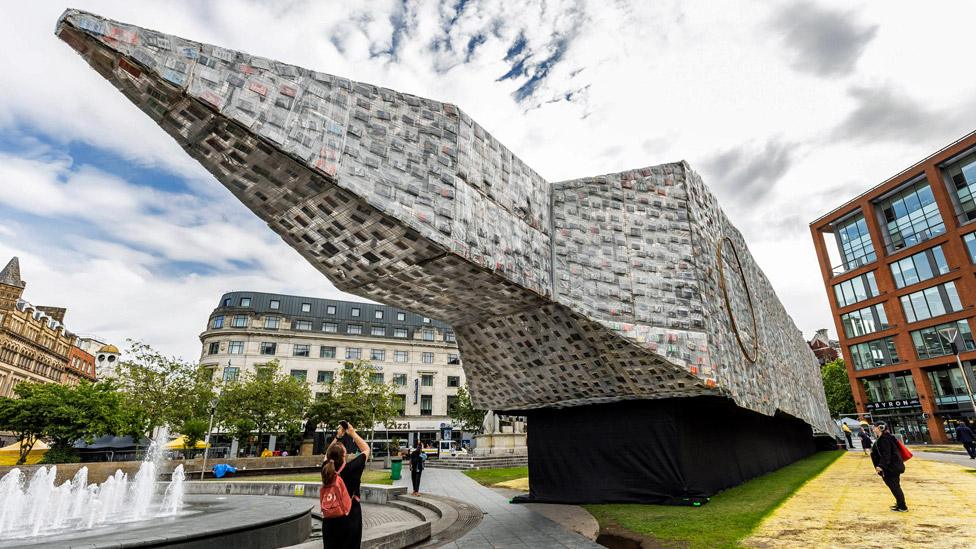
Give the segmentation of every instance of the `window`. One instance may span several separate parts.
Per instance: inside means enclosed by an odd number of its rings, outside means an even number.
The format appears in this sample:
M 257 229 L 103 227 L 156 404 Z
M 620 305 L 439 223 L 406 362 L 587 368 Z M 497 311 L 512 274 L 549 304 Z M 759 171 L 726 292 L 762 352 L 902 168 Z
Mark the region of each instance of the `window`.
M 421 386 L 428 387 L 432 387 L 434 378 L 433 374 L 422 374 L 421 377 Z
M 269 308 L 273 310 L 277 310 L 280 309 L 280 300 L 275 299 L 271 299 L 269 304 Z
M 267 316 L 269 317 L 265 317 L 265 328 L 268 329 L 275 329 L 275 330 L 279 328 L 280 321 L 279 317 L 271 316 Z
M 455 388 L 460 386 L 460 377 L 458 376 L 447 376 L 447 386 L 450 388 Z
M 405 416 L 406 408 L 406 395 L 400 394 L 395 394 L 394 397 L 394 405 L 397 411 L 397 415 L 401 417 Z
M 396 317 L 397 321 L 401 321 L 401 322 L 405 321 L 405 316 L 407 315 L 403 312 L 397 312 Z
M 352 307 L 354 308 L 351 308 L 351 316 L 354 317 L 359 317 L 361 312 L 360 308 L 356 307 Z
M 347 333 L 350 334 L 358 335 L 362 334 L 362 325 L 356 324 L 347 324 Z
M 899 360 L 893 338 L 887 337 L 884 338 L 850 346 L 850 351 L 854 365 L 855 370 L 864 370 L 897 363 Z
M 431 319 L 428 317 L 422 317 L 422 322 L 425 323 L 431 323 Z
M 911 332 L 912 340 L 919 360 L 954 354 L 954 351 L 945 331 L 954 328 L 958 330 L 957 344 L 960 352 L 976 350 L 976 344 L 973 339 L 967 320 L 960 321 L 938 325 Z
M 928 288 L 900 297 L 901 302 L 906 316 L 906 320 L 910 323 L 961 310 L 962 306 L 953 281 L 944 284 Z
M 303 382 L 307 380 L 307 370 L 292 369 L 290 372 L 291 377 L 295 379 Z
M 940 245 L 902 259 L 890 265 L 897 289 L 949 273 L 949 267 Z
M 849 338 L 856 337 L 890 328 L 888 323 L 883 304 L 877 304 L 872 306 L 841 315 L 841 319 L 845 334 Z
M 399 338 L 407 338 L 408 336 L 408 332 L 407 328 L 394 328 L 394 337 Z
M 385 350 L 381 349 L 371 349 L 371 353 L 370 358 L 373 361 L 385 361 Z
M 320 346 L 320 358 L 336 358 L 336 347 L 332 346 Z
M 878 203 L 888 237 L 887 245 L 889 252 L 914 245 L 945 232 L 945 226 L 928 182 L 923 178 L 905 187 L 894 195 L 883 200 Z
M 306 302 L 301 304 L 301 312 L 311 312 L 311 304 Z
M 294 329 L 300 331 L 310 331 L 312 328 L 312 322 L 309 320 L 296 320 L 294 324 Z
M 453 331 L 445 331 L 444 334 L 444 341 L 447 342 L 455 342 L 456 340 L 455 335 Z
M 876 283 L 874 270 L 863 275 L 858 276 L 846 281 L 834 285 L 834 291 L 838 306 L 843 307 L 877 296 L 879 293 Z
M 432 352 L 422 352 L 422 363 L 427 364 L 432 364 L 434 361 L 434 357 Z
M 208 348 L 208 354 L 210 355 L 217 354 L 219 351 L 219 342 L 210 342 Z
M 322 326 L 322 331 L 329 333 L 338 333 L 338 323 L 325 322 Z
M 347 348 L 345 356 L 347 360 L 358 360 L 361 358 L 362 350 L 359 348 Z
M 243 354 L 244 347 L 244 343 L 241 341 L 230 341 L 228 348 L 228 352 L 231 354 Z
M 458 365 L 460 364 L 460 360 L 459 355 L 455 354 L 448 354 L 448 356 L 447 363 L 451 365 Z
M 382 320 L 384 317 L 384 311 L 382 310 L 375 310 L 374 313 L 374 318 Z
M 910 373 L 904 373 L 902 374 L 892 374 L 874 378 L 867 378 L 863 380 L 865 390 L 869 403 L 886 402 L 897 400 L 917 398 L 917 394 L 914 381 Z
M 300 357 L 310 357 L 310 346 L 307 344 L 293 344 L 293 356 Z
M 432 415 L 432 395 L 421 395 L 420 404 L 420 416 L 428 416 Z
M 222 328 L 224 324 L 224 316 L 222 315 L 218 315 L 220 316 L 215 316 L 212 321 L 212 328 L 217 329 Z
M 239 376 L 239 367 L 225 367 L 223 370 L 223 382 L 232 382 L 237 380 Z
M 398 351 L 394 351 L 394 362 L 404 363 L 408 361 L 409 354 L 408 351 L 402 351 L 396 350 Z
M 335 305 L 328 305 L 326 308 L 326 313 L 329 315 L 335 315 L 337 310 Z
M 380 384 L 380 385 L 384 383 L 384 374 L 381 372 L 375 372 L 370 374 L 370 382 L 376 384 Z
M 332 371 L 318 371 L 316 381 L 319 383 L 324 383 L 329 384 L 333 383 L 334 375 Z
M 272 355 L 276 354 L 276 343 L 272 342 L 262 342 L 260 345 L 260 353 L 263 355 Z
M 229 307 L 231 302 L 231 299 L 229 298 L 225 298 L 223 301 L 223 307 Z
M 240 306 L 243 307 L 250 307 L 251 303 L 251 298 L 249 297 L 244 297 L 240 298 Z
M 971 262 L 976 263 L 976 233 L 969 233 L 965 235 L 964 234 L 963 239 L 969 254 Z
M 457 404 L 458 397 L 450 395 L 446 399 L 446 409 L 449 415 L 453 413 L 454 409 Z
M 372 326 L 370 332 L 371 336 L 385 336 L 386 334 L 386 328 L 382 326 Z
M 234 315 L 232 322 L 232 327 L 242 328 L 247 326 L 247 315 Z
M 842 225 L 835 226 L 835 237 L 842 255 L 844 270 L 850 270 L 877 260 L 876 254 L 863 214 L 859 214 L 843 221 Z
M 422 336 L 423 340 L 428 341 L 433 341 L 434 339 L 434 330 L 425 329 L 423 330 L 422 331 Z
M 972 153 L 945 167 L 945 174 L 949 181 L 949 188 L 955 191 L 956 205 L 959 210 L 959 222 L 965 222 L 976 218 L 976 201 L 974 201 L 974 189 L 976 189 L 976 153 Z
M 406 386 L 407 382 L 407 374 L 393 374 L 393 383 L 398 386 Z
M 934 370 L 928 372 L 936 402 L 940 405 L 955 405 L 960 404 L 968 408 L 970 401 L 965 382 L 963 378 L 963 373 L 957 366 L 952 366 L 951 368 Z M 964 363 L 964 368 L 973 370 L 973 364 L 970 360 Z

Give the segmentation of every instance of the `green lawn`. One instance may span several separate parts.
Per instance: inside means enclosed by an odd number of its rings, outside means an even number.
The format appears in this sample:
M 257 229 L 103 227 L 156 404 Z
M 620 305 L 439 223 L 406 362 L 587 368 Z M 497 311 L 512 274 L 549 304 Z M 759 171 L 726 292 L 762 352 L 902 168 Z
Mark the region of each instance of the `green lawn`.
M 233 478 L 233 474 L 217 481 L 256 482 L 270 481 L 283 482 L 321 482 L 321 475 L 318 473 L 300 473 L 296 474 L 256 476 L 252 476 Z M 363 473 L 362 484 L 381 484 L 390 485 L 394 482 L 390 479 L 390 472 L 379 470 L 368 470 Z
M 702 507 L 690 507 L 626 504 L 586 505 L 586 509 L 598 520 L 601 528 L 622 529 L 652 538 L 662 546 L 698 548 L 735 548 L 760 522 L 803 484 L 821 472 L 842 455 L 843 451 L 821 452 L 778 470 L 718 494 Z
M 474 470 L 464 471 L 465 474 L 479 483 L 485 485 L 491 485 L 510 480 L 528 477 L 528 466 L 491 469 Z

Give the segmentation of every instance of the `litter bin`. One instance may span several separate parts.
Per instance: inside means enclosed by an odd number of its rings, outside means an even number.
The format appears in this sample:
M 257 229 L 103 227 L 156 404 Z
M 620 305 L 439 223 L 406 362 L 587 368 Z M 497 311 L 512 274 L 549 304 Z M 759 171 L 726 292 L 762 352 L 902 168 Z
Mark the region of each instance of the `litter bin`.
M 396 457 L 391 458 L 391 480 L 398 480 L 401 478 L 402 466 L 402 458 Z

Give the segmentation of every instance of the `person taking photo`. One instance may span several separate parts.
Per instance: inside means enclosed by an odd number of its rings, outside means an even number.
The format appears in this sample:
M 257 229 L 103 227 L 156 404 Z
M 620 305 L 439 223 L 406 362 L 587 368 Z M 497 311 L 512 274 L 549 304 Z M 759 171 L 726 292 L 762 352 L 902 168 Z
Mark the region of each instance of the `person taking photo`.
M 323 516 L 322 538 L 325 549 L 359 549 L 362 537 L 362 511 L 360 503 L 361 478 L 366 466 L 370 453 L 369 445 L 359 436 L 354 427 L 345 421 L 340 421 L 336 437 L 328 447 L 322 469 L 322 486 L 320 490 L 320 504 Z M 347 438 L 351 439 L 360 453 L 347 462 L 347 451 L 344 443 Z

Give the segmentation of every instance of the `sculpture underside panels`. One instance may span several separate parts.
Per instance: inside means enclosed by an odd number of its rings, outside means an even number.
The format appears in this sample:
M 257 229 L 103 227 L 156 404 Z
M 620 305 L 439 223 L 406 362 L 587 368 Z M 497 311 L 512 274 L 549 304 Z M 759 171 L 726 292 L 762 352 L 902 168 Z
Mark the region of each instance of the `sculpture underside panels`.
M 735 229 L 697 175 L 683 162 L 558 183 L 546 181 L 455 106 L 68 10 L 59 21 L 57 33 L 296 250 L 342 290 L 439 318 L 455 326 L 472 394 L 479 405 L 504 410 L 575 406 L 625 400 L 714 395 L 731 397 L 738 405 L 770 416 L 780 409 L 826 432 L 829 420 L 815 359 Z

